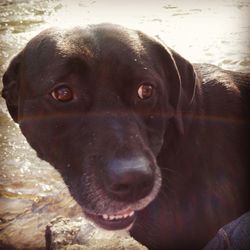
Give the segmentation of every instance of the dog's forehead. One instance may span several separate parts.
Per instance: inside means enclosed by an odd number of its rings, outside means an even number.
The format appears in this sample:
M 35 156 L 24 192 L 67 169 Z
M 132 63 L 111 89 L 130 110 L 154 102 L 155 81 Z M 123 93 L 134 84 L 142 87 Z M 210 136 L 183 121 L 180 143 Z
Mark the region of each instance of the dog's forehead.
M 137 31 L 128 29 L 117 25 L 102 24 L 104 25 L 93 25 L 83 28 L 77 27 L 64 32 L 64 34 L 57 41 L 57 47 L 62 53 L 69 54 L 75 54 L 79 55 L 83 54 L 88 57 L 109 56 L 114 53 L 118 51 L 120 55 L 127 53 L 132 56 L 139 55 L 144 52 L 141 39 Z
M 51 28 L 42 32 L 30 41 L 24 50 L 24 64 L 23 76 L 25 88 L 30 88 L 32 93 L 41 93 L 66 80 L 73 74 L 76 77 L 84 77 L 84 81 L 78 83 L 82 85 L 90 84 L 94 89 L 93 83 L 97 88 L 102 87 L 108 88 L 111 87 L 118 88 L 125 84 L 128 87 L 143 81 L 150 81 L 157 78 L 158 69 L 154 54 L 151 50 L 149 44 L 150 39 L 147 40 L 147 36 L 137 31 L 113 25 L 93 25 L 86 28 L 78 27 L 66 30 L 64 29 Z M 77 84 L 77 81 L 72 80 Z
M 149 69 L 148 65 L 152 60 L 145 48 L 145 39 L 139 32 L 118 26 L 112 25 L 93 25 L 84 28 L 77 27 L 66 30 L 65 29 L 51 28 L 42 32 L 28 43 L 24 51 L 25 77 L 27 82 L 32 79 L 31 83 L 45 79 L 48 83 L 43 82 L 43 86 L 48 85 L 67 72 L 69 66 L 76 62 L 81 64 L 94 71 L 93 75 L 104 78 L 116 78 L 133 73 L 128 70 L 139 72 L 145 74 L 145 69 Z
M 84 28 L 78 27 L 67 29 L 50 28 L 42 32 L 30 41 L 25 48 L 24 53 L 27 61 L 34 60 L 38 64 L 40 60 L 44 65 L 51 64 L 56 60 L 57 62 L 66 58 L 77 57 L 91 63 L 91 61 L 104 60 L 106 61 L 114 57 L 122 59 L 126 56 L 126 60 L 140 60 L 140 58 L 145 57 L 145 49 L 143 44 L 143 40 L 139 32 L 115 25 L 92 25 Z

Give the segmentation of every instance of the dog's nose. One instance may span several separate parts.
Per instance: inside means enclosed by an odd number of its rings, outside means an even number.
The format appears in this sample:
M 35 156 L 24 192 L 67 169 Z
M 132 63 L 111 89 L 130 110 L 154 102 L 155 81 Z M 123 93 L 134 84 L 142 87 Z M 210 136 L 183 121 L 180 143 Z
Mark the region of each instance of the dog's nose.
M 141 156 L 137 158 L 129 159 L 114 159 L 108 163 L 107 170 L 107 179 L 105 185 L 108 192 L 113 198 L 118 200 L 130 202 L 136 201 L 148 195 L 152 189 L 154 182 L 154 172 L 149 161 Z

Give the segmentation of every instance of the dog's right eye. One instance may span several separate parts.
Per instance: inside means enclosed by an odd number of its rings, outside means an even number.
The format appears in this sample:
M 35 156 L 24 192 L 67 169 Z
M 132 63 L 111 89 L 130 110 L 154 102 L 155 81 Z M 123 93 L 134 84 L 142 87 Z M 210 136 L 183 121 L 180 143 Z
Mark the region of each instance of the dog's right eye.
M 67 86 L 65 85 L 57 87 L 51 92 L 51 95 L 55 100 L 63 102 L 67 102 L 71 101 L 74 97 L 72 90 Z

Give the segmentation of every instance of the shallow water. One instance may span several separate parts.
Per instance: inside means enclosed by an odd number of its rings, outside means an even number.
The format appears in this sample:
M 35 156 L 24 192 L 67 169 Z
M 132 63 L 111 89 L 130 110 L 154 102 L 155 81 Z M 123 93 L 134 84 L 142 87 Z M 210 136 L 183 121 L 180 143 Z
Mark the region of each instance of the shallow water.
M 57 26 L 85 25 L 90 23 L 109 22 L 115 22 L 129 27 L 138 29 L 160 38 L 186 58 L 193 62 L 201 62 L 212 63 L 226 69 L 250 72 L 250 45 L 249 38 L 250 30 L 249 25 L 250 1 L 244 0 L 234 0 L 198 1 L 192 0 L 166 1 L 162 0 L 150 1 L 128 1 L 118 2 L 113 0 L 59 1 L 28 1 L 16 0 L 2 1 L 0 3 L 0 76 L 4 72 L 12 56 L 18 52 L 30 38 L 46 27 Z M 48 220 L 58 214 L 69 216 L 81 215 L 80 210 L 70 196 L 58 173 L 48 164 L 38 159 L 35 153 L 29 146 L 20 132 L 18 127 L 8 115 L 4 100 L 0 97 L 0 242 L 17 244 L 21 247 L 39 247 L 44 246 L 43 231 Z

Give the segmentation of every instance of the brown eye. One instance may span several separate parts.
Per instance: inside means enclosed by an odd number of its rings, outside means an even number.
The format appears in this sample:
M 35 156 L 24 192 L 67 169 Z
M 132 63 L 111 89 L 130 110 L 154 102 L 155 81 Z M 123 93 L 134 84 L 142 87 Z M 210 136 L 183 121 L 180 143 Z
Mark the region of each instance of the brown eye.
M 60 86 L 56 88 L 51 92 L 52 97 L 58 101 L 65 102 L 71 101 L 73 98 L 73 93 L 71 89 L 69 87 L 65 86 Z
M 138 89 L 138 94 L 139 98 L 143 100 L 147 99 L 151 97 L 153 93 L 153 86 L 149 84 L 142 84 Z

